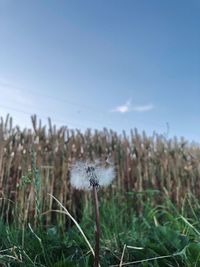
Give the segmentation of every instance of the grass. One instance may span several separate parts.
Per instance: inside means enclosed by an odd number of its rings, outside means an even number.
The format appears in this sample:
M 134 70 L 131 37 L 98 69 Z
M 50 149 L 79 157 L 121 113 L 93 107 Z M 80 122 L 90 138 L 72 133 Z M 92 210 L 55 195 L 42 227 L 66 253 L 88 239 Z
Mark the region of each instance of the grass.
M 183 206 L 178 210 L 167 197 L 161 205 L 154 205 L 152 199 L 154 194 L 147 191 L 145 196 L 146 200 L 144 205 L 142 211 L 138 212 L 134 208 L 135 194 L 125 194 L 119 198 L 118 196 L 113 196 L 109 201 L 103 198 L 103 193 L 100 193 L 100 227 L 101 231 L 100 240 L 100 259 L 101 267 L 116 266 L 171 266 L 176 267 L 188 266 L 186 267 L 200 266 L 200 242 L 199 205 L 197 199 L 190 194 L 186 196 Z M 17 266 L 38 266 L 53 267 L 80 266 L 87 267 L 92 266 L 93 258 L 92 254 L 87 244 L 75 224 L 66 229 L 57 225 L 35 227 L 30 224 L 26 226 L 25 231 L 14 223 L 11 226 L 1 222 L 0 227 L 0 266 L 12 267 Z M 82 229 L 93 247 L 95 246 L 94 233 L 94 224 L 92 212 L 92 205 L 89 200 L 85 205 L 79 225 Z M 123 197 L 123 201 L 117 202 L 122 199 Z
M 104 159 L 110 154 L 116 166 L 116 178 L 110 189 L 100 190 L 100 259 L 101 267 L 116 266 L 174 266 L 200 267 L 200 223 L 199 182 L 200 172 L 199 163 L 200 155 L 199 145 L 189 143 L 175 138 L 171 140 L 157 134 L 147 137 L 145 133 L 139 134 L 136 129 L 128 134 L 119 135 L 111 130 L 97 131 L 93 132 L 88 129 L 85 133 L 68 129 L 64 127 L 58 129 L 52 125 L 50 119 L 48 129 L 42 126 L 41 122 L 38 123 L 36 116 L 32 116 L 33 130 L 21 129 L 12 126 L 12 120 L 8 115 L 5 120 L 1 119 L 0 124 L 0 215 L 1 219 L 0 228 L 0 266 L 11 267 L 42 266 L 40 267 L 92 266 L 95 243 L 93 213 L 90 196 L 86 193 L 74 191 L 69 183 L 69 176 L 71 165 L 77 159 L 85 160 Z M 60 206 L 56 199 L 66 207 L 70 214 Z M 53 210 L 60 210 L 56 214 Z M 80 229 L 84 231 L 81 235 Z

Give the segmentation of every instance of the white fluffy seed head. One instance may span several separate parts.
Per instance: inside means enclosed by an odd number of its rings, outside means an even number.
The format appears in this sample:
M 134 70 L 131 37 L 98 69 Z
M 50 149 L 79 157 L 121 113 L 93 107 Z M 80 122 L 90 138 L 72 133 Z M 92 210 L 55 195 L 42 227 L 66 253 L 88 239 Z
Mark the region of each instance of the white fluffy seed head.
M 102 166 L 102 164 L 100 164 L 100 161 L 90 162 L 77 161 L 72 167 L 71 172 L 70 179 L 71 185 L 77 189 L 84 190 L 89 190 L 94 186 L 99 186 L 101 187 L 108 186 L 112 181 L 115 177 L 115 173 L 114 168 L 112 164 L 106 164 L 109 166 Z

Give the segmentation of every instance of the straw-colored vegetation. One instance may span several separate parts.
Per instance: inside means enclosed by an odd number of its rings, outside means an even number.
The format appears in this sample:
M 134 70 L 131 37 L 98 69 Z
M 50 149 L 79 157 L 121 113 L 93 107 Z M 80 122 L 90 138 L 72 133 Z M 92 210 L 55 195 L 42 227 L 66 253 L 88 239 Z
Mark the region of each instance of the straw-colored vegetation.
M 166 195 L 170 197 L 173 202 L 180 206 L 185 196 L 186 192 L 191 192 L 198 197 L 200 193 L 200 149 L 197 145 L 189 144 L 184 140 L 178 141 L 176 138 L 169 140 L 162 136 L 155 134 L 148 138 L 144 132 L 141 136 L 136 130 L 132 131 L 127 136 L 125 132 L 121 135 L 111 130 L 104 129 L 101 131 L 92 132 L 89 128 L 84 134 L 77 130 L 70 130 L 65 127 L 57 128 L 53 126 L 50 119 L 48 128 L 42 126 L 41 121 L 37 120 L 36 115 L 32 117 L 33 130 L 26 129 L 21 130 L 17 127 L 13 127 L 12 119 L 8 115 L 5 120 L 1 119 L 0 129 L 0 211 L 3 217 L 8 221 L 13 219 L 14 212 L 20 210 L 23 215 L 23 223 L 35 217 L 39 211 L 44 212 L 54 208 L 54 202 L 49 198 L 48 193 L 52 194 L 60 200 L 67 209 L 68 209 L 77 217 L 79 212 L 78 208 L 83 202 L 82 200 L 87 199 L 87 194 L 74 191 L 69 182 L 69 171 L 72 163 L 78 159 L 94 159 L 96 158 L 104 160 L 109 156 L 114 162 L 116 169 L 117 177 L 110 189 L 106 191 L 104 197 L 108 199 L 111 194 L 114 195 L 123 192 L 141 192 L 147 189 L 158 189 Z M 66 219 L 59 215 L 56 217 L 46 213 L 43 217 L 43 221 L 47 224 L 58 221 L 61 224 L 66 224 Z M 160 203 L 160 196 L 156 196 L 153 201 Z M 139 200 L 137 203 L 137 209 L 142 209 L 141 204 Z M 36 202 L 40 197 L 40 203 Z M 35 177 L 39 174 L 39 178 Z

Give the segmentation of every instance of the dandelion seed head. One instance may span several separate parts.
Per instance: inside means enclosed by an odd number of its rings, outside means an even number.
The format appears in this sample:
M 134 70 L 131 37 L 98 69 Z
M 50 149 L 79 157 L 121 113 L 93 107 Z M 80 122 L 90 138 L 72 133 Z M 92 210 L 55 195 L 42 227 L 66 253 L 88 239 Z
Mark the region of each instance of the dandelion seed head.
M 97 187 L 99 186 L 103 186 L 101 187 L 107 186 L 111 183 L 115 176 L 115 173 L 114 168 L 112 164 L 109 164 L 109 166 L 104 166 L 100 163 L 101 162 L 97 160 L 94 162 L 88 162 L 78 161 L 72 166 L 70 178 L 71 185 L 77 189 L 88 190 L 90 190 L 93 186 Z

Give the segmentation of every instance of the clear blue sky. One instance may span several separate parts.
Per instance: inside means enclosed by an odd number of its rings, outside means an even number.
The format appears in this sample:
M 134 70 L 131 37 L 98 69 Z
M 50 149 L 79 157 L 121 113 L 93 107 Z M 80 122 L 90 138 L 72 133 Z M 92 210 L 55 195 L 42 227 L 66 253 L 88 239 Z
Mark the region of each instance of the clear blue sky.
M 8 112 L 13 116 L 15 123 L 25 126 L 30 126 L 30 114 L 37 113 L 46 124 L 46 117 L 50 116 L 57 125 L 65 124 L 73 128 L 79 128 L 83 130 L 88 127 L 101 129 L 105 126 L 119 131 L 137 127 L 140 131 L 144 130 L 150 135 L 154 130 L 160 133 L 166 133 L 169 123 L 169 136 L 183 136 L 190 140 L 200 141 L 200 0 L 169 0 L 165 1 L 157 0 L 103 0 L 99 1 L 77 0 L 44 1 L 38 0 L 0 0 L 0 115 L 4 116 Z

